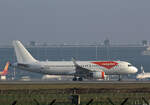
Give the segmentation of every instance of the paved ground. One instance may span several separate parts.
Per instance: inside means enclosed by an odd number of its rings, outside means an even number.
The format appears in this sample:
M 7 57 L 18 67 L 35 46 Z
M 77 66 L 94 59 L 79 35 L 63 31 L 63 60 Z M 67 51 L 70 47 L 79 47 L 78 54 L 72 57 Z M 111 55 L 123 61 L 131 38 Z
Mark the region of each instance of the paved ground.
M 74 84 L 79 83 L 84 84 L 89 83 L 94 84 L 92 83 L 96 84 L 95 83 L 99 84 L 99 83 L 114 84 L 121 84 L 125 83 L 125 84 L 129 83 L 130 84 L 135 83 L 139 84 L 146 83 L 150 83 L 150 81 L 143 81 L 129 80 L 124 80 L 120 81 L 114 80 L 104 81 L 92 80 L 78 81 L 66 81 L 68 80 L 64 81 L 62 80 L 58 80 L 44 81 L 35 80 L 31 81 L 18 81 L 12 80 L 14 81 L 0 81 L 0 84 Z

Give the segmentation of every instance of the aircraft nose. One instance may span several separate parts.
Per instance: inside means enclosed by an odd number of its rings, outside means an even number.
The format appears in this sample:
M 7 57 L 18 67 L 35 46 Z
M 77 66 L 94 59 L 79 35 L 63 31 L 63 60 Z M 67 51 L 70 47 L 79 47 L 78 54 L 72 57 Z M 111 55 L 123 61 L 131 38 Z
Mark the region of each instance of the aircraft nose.
M 138 72 L 138 69 L 136 67 L 132 67 L 132 72 L 134 73 Z

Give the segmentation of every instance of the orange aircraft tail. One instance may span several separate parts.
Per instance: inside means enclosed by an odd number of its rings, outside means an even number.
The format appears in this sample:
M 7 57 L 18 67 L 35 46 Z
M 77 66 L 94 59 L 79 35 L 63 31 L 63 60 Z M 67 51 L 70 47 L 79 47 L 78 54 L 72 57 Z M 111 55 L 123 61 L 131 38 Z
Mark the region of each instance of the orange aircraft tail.
M 7 74 L 8 72 L 8 68 L 10 63 L 8 62 L 10 61 L 8 61 L 5 66 L 5 67 L 1 73 L 0 71 L 0 75 L 4 75 L 3 76 Z

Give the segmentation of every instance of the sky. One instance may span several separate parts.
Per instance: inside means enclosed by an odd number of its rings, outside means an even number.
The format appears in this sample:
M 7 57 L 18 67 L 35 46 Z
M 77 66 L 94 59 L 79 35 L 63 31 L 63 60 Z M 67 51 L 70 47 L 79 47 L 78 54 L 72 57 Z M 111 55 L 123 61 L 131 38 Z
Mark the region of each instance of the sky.
M 55 43 L 59 42 L 63 43 L 65 42 L 67 43 L 98 42 L 104 41 L 107 38 L 113 42 L 126 43 L 134 43 L 139 42 L 142 40 L 150 40 L 150 0 L 0 0 L 0 43 L 10 43 L 14 40 L 19 40 L 25 43 L 30 41 L 45 42 Z

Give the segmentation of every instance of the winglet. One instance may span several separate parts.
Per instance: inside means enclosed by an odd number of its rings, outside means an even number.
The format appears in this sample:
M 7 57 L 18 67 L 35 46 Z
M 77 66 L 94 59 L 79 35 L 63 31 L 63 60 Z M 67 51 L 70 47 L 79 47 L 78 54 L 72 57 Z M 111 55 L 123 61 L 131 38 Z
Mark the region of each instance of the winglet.
M 144 73 L 145 73 L 144 70 L 143 66 L 141 64 L 141 72 Z
M 72 59 L 73 63 L 76 67 L 78 64 L 76 62 L 75 58 L 73 56 Z

